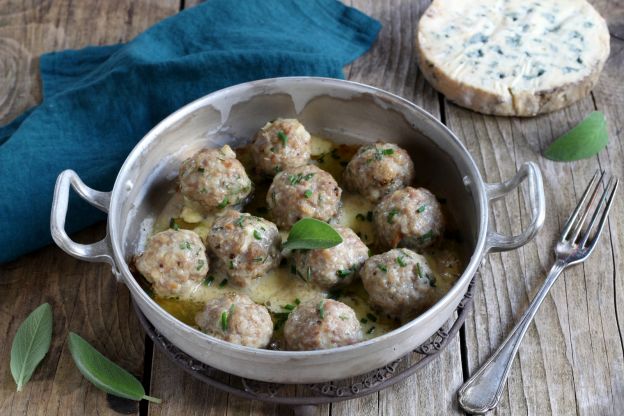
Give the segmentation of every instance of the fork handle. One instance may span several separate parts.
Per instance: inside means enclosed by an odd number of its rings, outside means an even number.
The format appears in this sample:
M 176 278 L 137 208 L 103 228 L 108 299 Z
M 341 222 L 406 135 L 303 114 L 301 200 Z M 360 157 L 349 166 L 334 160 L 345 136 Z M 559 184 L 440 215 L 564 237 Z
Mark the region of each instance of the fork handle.
M 468 381 L 458 390 L 458 398 L 460 406 L 468 412 L 475 414 L 481 414 L 493 409 L 498 403 L 501 397 L 510 368 L 524 335 L 537 311 L 553 284 L 567 265 L 565 261 L 558 259 L 552 267 L 544 283 L 517 324 L 496 351 Z

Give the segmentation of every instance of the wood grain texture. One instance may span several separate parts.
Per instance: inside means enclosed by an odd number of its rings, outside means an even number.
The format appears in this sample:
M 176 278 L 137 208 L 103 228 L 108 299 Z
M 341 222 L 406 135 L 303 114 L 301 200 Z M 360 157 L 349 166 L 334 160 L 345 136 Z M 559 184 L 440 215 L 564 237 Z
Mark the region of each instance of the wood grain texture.
M 474 317 L 466 324 L 468 364 L 471 373 L 491 354 L 518 319 L 541 284 L 552 262 L 552 248 L 563 224 L 595 170 L 602 167 L 622 176 L 621 127 L 622 74 L 621 41 L 612 38 L 612 54 L 599 85 L 594 92 L 595 104 L 590 96 L 567 109 L 532 119 L 498 118 L 479 115 L 449 104 L 447 108 L 447 124 L 462 138 L 475 158 L 487 181 L 496 182 L 511 176 L 522 162 L 533 159 L 543 171 L 548 208 L 546 222 L 537 239 L 518 251 L 489 256 L 481 272 L 481 279 L 478 283 Z M 513 367 L 503 400 L 496 413 L 503 415 L 528 414 L 542 415 L 555 414 L 587 414 L 616 415 L 622 412 L 622 365 L 621 310 L 622 300 L 621 253 L 622 247 L 617 235 L 621 230 L 622 207 L 621 198 L 614 207 L 614 212 L 597 250 L 584 265 L 568 269 L 553 288 L 528 331 Z M 595 158 L 573 163 L 550 162 L 539 155 L 556 138 L 581 120 L 596 107 L 606 113 L 610 123 L 611 140 L 608 150 Z M 520 190 L 495 207 L 493 224 L 504 233 L 518 233 L 527 222 L 526 194 Z M 615 2 L 596 4 L 605 16 L 621 14 L 622 5 Z
M 108 266 L 82 262 L 72 258 L 55 247 L 50 247 L 0 267 L 0 332 L 4 341 L 0 344 L 0 415 L 55 415 L 116 414 L 109 406 L 106 395 L 86 381 L 75 368 L 66 344 L 68 331 L 75 331 L 84 337 L 105 355 L 140 377 L 143 372 L 144 343 L 142 334 L 131 307 L 129 293 L 123 285 L 116 283 Z M 78 48 L 92 44 L 106 44 L 127 40 L 153 23 L 177 11 L 178 1 L 117 1 L 95 2 L 0 0 L 0 118 L 1 125 L 40 101 L 41 93 L 37 73 L 38 55 L 47 51 L 69 48 Z M 51 349 L 25 390 L 17 394 L 9 369 L 10 342 L 23 319 L 37 306 L 46 301 L 53 305 L 54 331 Z M 99 225 L 77 235 L 81 242 L 92 242 L 104 236 L 104 225 Z

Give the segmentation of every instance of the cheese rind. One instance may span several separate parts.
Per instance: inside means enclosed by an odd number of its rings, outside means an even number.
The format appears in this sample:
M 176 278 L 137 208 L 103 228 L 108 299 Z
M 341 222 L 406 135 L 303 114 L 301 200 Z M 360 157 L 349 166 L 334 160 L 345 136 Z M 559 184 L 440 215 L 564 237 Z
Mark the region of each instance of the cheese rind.
M 560 109 L 587 95 L 596 83 L 609 54 L 609 32 L 605 21 L 586 0 L 553 0 L 531 1 L 505 0 L 434 0 L 419 22 L 417 40 L 420 68 L 427 80 L 450 100 L 462 106 L 487 114 L 514 116 L 531 116 Z

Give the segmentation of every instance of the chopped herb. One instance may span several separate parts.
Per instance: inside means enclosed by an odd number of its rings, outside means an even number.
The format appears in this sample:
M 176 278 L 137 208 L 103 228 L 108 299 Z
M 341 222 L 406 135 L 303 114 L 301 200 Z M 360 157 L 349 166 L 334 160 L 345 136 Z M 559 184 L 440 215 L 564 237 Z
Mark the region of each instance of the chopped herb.
M 284 132 L 280 130 L 277 134 L 278 137 L 281 141 L 283 146 L 286 146 L 288 141 L 288 137 Z
M 348 316 L 344 315 L 340 314 L 342 315 L 339 315 L 339 318 L 344 321 L 344 320 L 348 320 Z
M 312 197 L 313 192 L 309 189 L 305 191 L 303 195 L 305 199 L 310 198 L 311 195 Z
M 228 313 L 227 311 L 223 311 L 221 315 L 220 324 L 221 324 L 221 328 L 223 331 L 227 331 L 228 327 Z
M 179 229 L 179 227 L 174 218 L 170 218 L 169 227 L 170 228 L 175 230 L 176 231 L 180 230 Z
M 208 277 L 204 279 L 202 283 L 203 283 L 204 286 L 210 286 L 213 282 L 215 278 L 211 275 L 208 276 Z
M 311 267 L 309 266 L 307 267 L 306 276 L 306 281 L 309 282 L 311 281 Z
M 199 167 L 198 170 L 198 172 L 203 173 L 205 172 L 205 169 L 203 167 Z
M 240 227 L 243 227 L 245 218 L 246 217 L 242 215 L 241 214 L 237 220 L 236 220 L 235 224 Z
M 383 151 L 382 149 L 382 154 L 385 155 L 390 155 L 394 154 L 394 150 L 392 149 L 384 149 Z
M 287 304 L 287 305 L 282 306 L 282 308 L 287 310 L 289 311 L 293 311 L 291 310 L 295 309 L 295 306 L 291 304 Z
M 325 314 L 324 307 L 324 300 L 321 300 L 318 305 L 318 309 L 319 315 L 321 319 L 324 319 L 324 312 Z
M 384 264 L 380 263 L 377 264 L 378 269 L 384 272 L 387 272 L 387 268 Z
M 300 305 L 301 302 L 299 298 L 296 298 L 294 301 L 294 302 L 296 305 Z
M 342 279 L 348 276 L 353 273 L 355 272 L 353 265 L 351 268 L 339 270 L 336 273 L 337 276 Z
M 200 260 L 202 259 L 198 260 L 196 270 L 198 271 L 202 269 L 205 263 L 204 260 Z
M 367 313 L 367 315 L 366 315 L 369 320 L 373 322 L 377 322 L 377 317 L 371 313 Z
M 373 222 L 373 213 L 372 211 L 368 211 L 366 215 L 366 218 L 368 222 Z
M 360 323 L 364 324 L 368 323 L 368 320 L 365 318 L 361 318 L 360 321 Z
M 191 245 L 189 241 L 184 241 L 182 244 L 181 242 L 179 248 L 185 250 L 183 249 L 191 250 Z
M 375 328 L 375 326 L 373 326 L 365 333 L 370 334 L 372 334 L 374 332 Z
M 265 259 L 262 257 L 257 257 L 252 259 L 254 260 L 252 261 L 260 263 L 264 261 Z
M 424 277 L 422 271 L 420 263 L 417 263 L 416 266 L 416 272 L 419 278 L 423 278 Z
M 394 218 L 399 212 L 396 208 L 392 208 L 388 214 L 387 215 L 387 222 L 390 224 L 394 224 Z
M 417 239 L 422 243 L 424 243 L 432 239 L 433 237 L 433 232 L 434 231 L 430 230 L 424 234 Z
M 359 213 L 356 215 L 356 219 L 360 221 L 365 221 L 366 219 L 366 218 L 363 214 Z
M 229 201 L 227 197 L 226 196 L 218 206 L 219 209 L 222 209 L 229 205 Z
M 276 331 L 280 329 L 284 324 L 287 320 L 290 312 L 283 312 L 279 313 L 273 313 L 274 319 L 275 317 L 274 330 Z
M 262 236 L 260 232 L 256 230 L 254 230 L 253 233 L 254 238 L 257 240 L 261 240 L 262 238 Z
M 225 287 L 227 284 L 228 283 L 228 279 L 226 278 L 224 279 L 220 282 L 218 287 L 221 288 Z
M 407 265 L 404 260 L 404 257 L 406 256 L 401 255 L 403 256 L 398 256 L 396 259 L 396 261 L 399 265 L 401 267 L 405 267 Z
M 416 211 L 417 213 L 421 213 L 425 211 L 426 207 L 426 205 L 424 204 L 420 206 Z
M 234 269 L 235 267 L 234 261 L 232 260 L 230 260 L 229 263 L 229 269 Z

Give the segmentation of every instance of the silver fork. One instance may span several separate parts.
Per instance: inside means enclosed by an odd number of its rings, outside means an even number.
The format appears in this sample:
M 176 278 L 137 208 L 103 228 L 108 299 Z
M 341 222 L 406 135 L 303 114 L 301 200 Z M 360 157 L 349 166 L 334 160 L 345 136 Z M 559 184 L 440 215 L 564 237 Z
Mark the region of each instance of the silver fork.
M 593 211 L 589 224 L 584 227 L 598 195 L 604 174 L 597 171 L 584 193 L 580 201 L 567 221 L 555 248 L 556 259 L 545 281 L 521 319 L 496 351 L 482 366 L 458 391 L 458 398 L 460 406 L 465 410 L 471 413 L 481 414 L 493 409 L 499 402 L 512 363 L 524 335 L 533 318 L 545 297 L 556 280 L 565 268 L 585 261 L 595 248 L 603 229 L 617 189 L 619 180 L 613 176 L 609 181 Z

